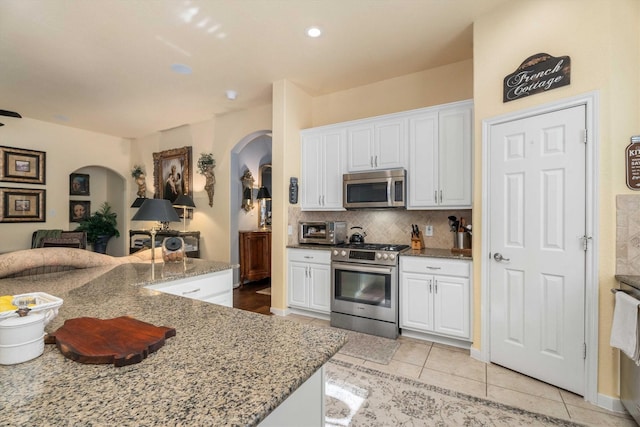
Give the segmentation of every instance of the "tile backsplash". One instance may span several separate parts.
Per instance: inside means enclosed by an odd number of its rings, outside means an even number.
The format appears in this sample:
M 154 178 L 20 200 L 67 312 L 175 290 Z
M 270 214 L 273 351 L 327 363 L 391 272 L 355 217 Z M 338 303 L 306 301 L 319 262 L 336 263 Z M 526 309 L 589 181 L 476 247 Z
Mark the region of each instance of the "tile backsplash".
M 627 275 L 640 275 L 640 195 L 616 195 L 616 274 Z
M 464 217 L 468 225 L 471 223 L 472 210 L 440 210 L 430 211 L 396 210 L 392 209 L 382 210 L 355 210 L 331 212 L 314 212 L 302 211 L 298 206 L 290 206 L 288 210 L 289 217 L 289 224 L 294 232 L 288 237 L 288 245 L 294 245 L 298 243 L 298 221 L 345 221 L 347 225 L 347 233 L 351 234 L 350 228 L 354 226 L 361 226 L 366 233 L 365 242 L 370 243 L 410 244 L 411 224 L 417 224 L 423 234 L 425 247 L 430 248 L 449 249 L 453 247 L 453 235 L 449 227 L 448 217 L 453 215 L 459 218 Z M 433 236 L 429 237 L 425 235 L 425 225 L 432 225 L 434 229 Z

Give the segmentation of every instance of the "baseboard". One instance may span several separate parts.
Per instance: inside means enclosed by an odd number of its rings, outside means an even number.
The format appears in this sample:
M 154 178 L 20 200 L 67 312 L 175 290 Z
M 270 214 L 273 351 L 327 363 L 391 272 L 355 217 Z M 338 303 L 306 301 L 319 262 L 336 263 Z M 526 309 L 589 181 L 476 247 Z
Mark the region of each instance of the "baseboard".
M 280 309 L 272 307 L 270 307 L 270 312 L 275 315 L 280 316 L 286 316 L 290 313 L 289 309 Z
M 482 351 L 471 346 L 470 351 L 470 356 L 474 359 L 485 363 L 489 363 L 489 360 L 484 360 L 484 356 Z
M 597 406 L 615 412 L 625 414 L 627 412 L 622 403 L 619 397 L 614 397 L 598 393 L 598 399 Z
M 406 329 L 401 329 L 401 336 L 422 340 L 429 341 L 450 346 L 460 348 L 467 349 L 467 350 L 471 348 L 471 342 L 469 342 L 462 340 L 431 334 L 408 330 Z

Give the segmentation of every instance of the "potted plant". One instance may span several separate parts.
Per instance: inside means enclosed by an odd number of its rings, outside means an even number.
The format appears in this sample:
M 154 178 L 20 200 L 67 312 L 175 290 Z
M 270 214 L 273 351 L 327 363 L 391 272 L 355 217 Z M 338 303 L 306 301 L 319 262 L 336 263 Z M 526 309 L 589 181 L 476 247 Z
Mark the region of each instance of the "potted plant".
M 117 214 L 111 210 L 111 207 L 108 202 L 104 202 L 101 206 L 99 210 L 95 212 L 86 219 L 81 221 L 75 231 L 85 231 L 87 234 L 87 241 L 92 244 L 95 252 L 106 253 L 106 247 L 109 239 L 114 236 L 118 238 L 120 234 L 117 228 Z

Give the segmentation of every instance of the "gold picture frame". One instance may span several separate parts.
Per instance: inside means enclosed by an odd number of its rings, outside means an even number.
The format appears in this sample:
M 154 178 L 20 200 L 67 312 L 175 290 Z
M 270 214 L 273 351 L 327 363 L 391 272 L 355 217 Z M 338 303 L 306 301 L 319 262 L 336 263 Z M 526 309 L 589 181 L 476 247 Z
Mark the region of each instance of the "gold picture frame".
M 46 190 L 42 189 L 10 188 L 4 187 L 0 187 L 0 222 L 7 223 L 30 222 L 46 222 Z
M 37 184 L 45 184 L 46 180 L 46 153 L 42 151 L 31 150 L 2 146 L 0 146 L 0 181 Z
M 191 170 L 192 158 L 192 147 L 187 146 L 180 148 L 167 150 L 156 153 L 153 153 L 154 175 L 155 198 L 165 199 L 174 202 L 179 195 L 184 194 L 188 195 L 193 198 L 193 178 Z M 178 208 L 180 218 L 184 211 Z M 191 218 L 191 210 L 187 210 L 188 217 Z

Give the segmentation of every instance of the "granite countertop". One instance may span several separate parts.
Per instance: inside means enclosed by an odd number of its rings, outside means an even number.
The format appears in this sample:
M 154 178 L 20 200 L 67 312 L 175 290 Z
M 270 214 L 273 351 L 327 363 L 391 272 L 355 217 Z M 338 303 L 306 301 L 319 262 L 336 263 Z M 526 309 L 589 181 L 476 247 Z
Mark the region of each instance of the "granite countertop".
M 634 275 L 615 275 L 616 280 L 620 282 L 624 283 L 635 288 L 640 289 L 640 276 Z
M 451 252 L 453 251 L 450 249 L 428 248 L 424 248 L 420 250 L 410 249 L 401 253 L 401 256 L 429 257 L 438 258 L 443 258 L 456 259 L 467 260 L 471 261 L 473 259 L 471 255 L 467 255 L 459 253 Z
M 294 245 L 289 245 L 285 246 L 288 248 L 295 249 L 305 249 L 320 250 L 329 251 L 334 247 L 330 245 L 312 244 L 292 244 Z
M 305 325 L 274 316 L 268 316 L 175 296 L 147 289 L 143 285 L 228 269 L 230 264 L 191 259 L 185 274 L 164 278 L 158 265 L 152 280 L 150 264 L 129 264 L 99 267 L 29 277 L 0 280 L 0 295 L 41 291 L 62 298 L 64 302 L 57 316 L 44 330 L 52 332 L 62 325 L 65 319 L 87 316 L 101 318 L 128 316 L 159 326 L 175 327 L 177 335 L 167 339 L 165 345 L 140 363 L 118 368 L 111 365 L 94 365 L 78 363 L 65 358 L 54 345 L 45 345 L 44 355 L 18 365 L 0 366 L 2 389 L 0 396 L 0 412 L 4 421 L 12 425 L 230 425 L 236 426 L 255 425 L 262 420 L 336 353 L 346 340 L 344 333 L 330 329 Z

